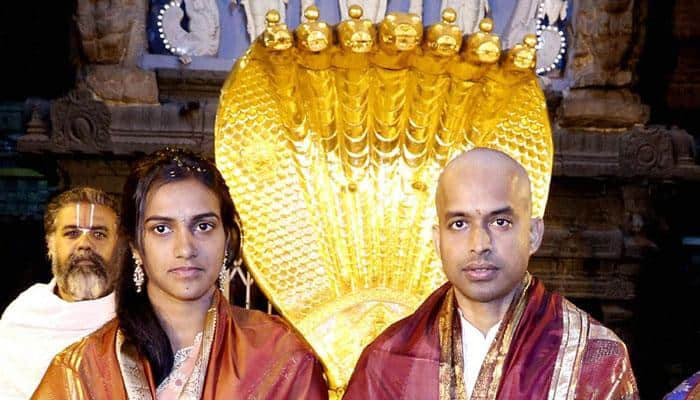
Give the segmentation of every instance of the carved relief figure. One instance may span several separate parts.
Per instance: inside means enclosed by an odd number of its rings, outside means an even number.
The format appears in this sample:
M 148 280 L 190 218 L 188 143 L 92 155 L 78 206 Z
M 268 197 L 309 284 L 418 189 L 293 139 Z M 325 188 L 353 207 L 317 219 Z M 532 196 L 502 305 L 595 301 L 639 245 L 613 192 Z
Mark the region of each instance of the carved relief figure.
M 536 73 L 541 74 L 560 67 L 560 63 L 566 52 L 566 41 L 564 33 L 561 29 L 561 21 L 565 21 L 567 14 L 567 0 L 519 0 L 516 5 L 503 36 L 504 45 L 507 49 L 513 47 L 527 34 L 537 33 L 538 47 L 537 55 L 538 61 Z
M 634 33 L 634 0 L 610 0 L 602 1 L 582 0 L 576 3 L 577 10 L 574 25 L 574 45 L 572 66 L 575 79 L 574 86 L 578 87 L 593 86 L 627 86 L 632 80 L 632 71 L 638 55 L 636 51 L 631 51 L 636 42 L 632 40 Z
M 205 56 L 216 55 L 219 47 L 220 39 L 220 25 L 218 7 L 215 0 L 173 0 L 161 9 L 163 36 L 167 48 L 177 55 L 198 56 Z M 180 6 L 184 2 L 187 16 L 189 20 L 189 30 L 185 30 L 181 25 L 185 13 Z
M 536 32 L 538 23 L 545 18 L 549 21 L 549 25 L 553 25 L 558 21 L 565 19 L 567 14 L 567 0 L 519 0 L 508 25 L 506 29 L 503 40 L 505 48 L 510 48 L 517 44 L 525 35 Z
M 79 148 L 84 151 L 101 151 L 109 148 L 111 141 L 109 134 L 109 129 L 111 117 L 106 105 L 101 102 L 94 100 L 90 91 L 84 88 L 79 88 L 71 92 L 67 96 L 57 100 L 51 105 L 51 114 L 52 130 L 51 139 L 54 146 L 60 149 L 71 148 Z
M 240 4 L 244 7 L 247 21 L 247 29 L 251 42 L 261 33 L 266 29 L 266 13 L 270 10 L 277 10 L 280 15 L 280 20 L 285 21 L 286 9 L 285 7 L 286 1 L 282 0 L 240 0 Z
M 81 42 L 83 51 L 89 62 L 108 64 L 120 63 L 127 51 L 132 22 L 128 15 L 130 11 L 130 0 L 119 0 L 106 2 L 100 1 L 78 0 L 77 5 L 76 16 L 77 26 L 80 33 Z

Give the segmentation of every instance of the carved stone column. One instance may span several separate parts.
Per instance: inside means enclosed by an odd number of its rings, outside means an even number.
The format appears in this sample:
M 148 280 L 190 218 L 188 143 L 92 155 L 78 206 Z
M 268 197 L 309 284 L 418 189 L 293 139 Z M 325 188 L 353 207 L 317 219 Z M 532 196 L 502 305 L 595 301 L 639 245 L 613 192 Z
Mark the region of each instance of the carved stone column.
M 572 46 L 566 71 L 572 82 L 570 89 L 565 92 L 558 116 L 559 125 L 566 127 L 580 127 L 598 130 L 628 128 L 636 124 L 643 124 L 648 121 L 649 109 L 630 88 L 636 79 L 635 70 L 644 36 L 644 25 L 646 5 L 643 0 L 582 0 L 574 2 L 574 14 L 572 20 Z
M 135 0 L 115 0 L 111 1 L 89 0 L 78 0 L 75 18 L 85 64 L 81 66 L 79 77 L 86 83 L 88 89 L 98 98 L 108 103 L 127 104 L 154 104 L 158 102 L 158 91 L 154 72 L 140 69 L 136 65 L 139 56 L 145 49 L 145 26 L 146 2 Z

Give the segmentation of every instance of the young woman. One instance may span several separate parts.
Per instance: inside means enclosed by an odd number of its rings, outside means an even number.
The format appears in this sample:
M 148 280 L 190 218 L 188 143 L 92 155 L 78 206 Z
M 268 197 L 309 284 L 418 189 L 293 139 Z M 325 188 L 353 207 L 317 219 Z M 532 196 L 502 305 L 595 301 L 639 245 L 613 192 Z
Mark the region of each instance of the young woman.
M 122 204 L 122 227 L 130 245 L 133 261 L 125 262 L 117 288 L 117 317 L 92 334 L 72 345 L 55 357 L 32 398 L 71 399 L 327 399 L 328 393 L 321 366 L 305 343 L 280 319 L 260 312 L 246 310 L 230 305 L 217 288 L 228 276 L 227 264 L 241 259 L 241 225 L 226 184 L 213 163 L 188 151 L 168 149 L 156 152 L 137 163 L 125 183 Z

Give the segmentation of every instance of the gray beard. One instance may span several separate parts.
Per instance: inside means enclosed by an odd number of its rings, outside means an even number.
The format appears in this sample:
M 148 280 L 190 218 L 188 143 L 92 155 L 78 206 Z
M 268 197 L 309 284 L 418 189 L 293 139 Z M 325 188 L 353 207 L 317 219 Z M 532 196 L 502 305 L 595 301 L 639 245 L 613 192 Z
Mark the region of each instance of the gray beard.
M 94 300 L 105 296 L 113 290 L 113 282 L 110 278 L 107 272 L 108 267 L 106 263 L 99 255 L 92 253 L 78 255 L 72 255 L 67 261 L 67 265 L 59 265 L 54 257 L 52 261 L 52 270 L 56 278 L 58 287 L 63 296 L 67 296 L 73 301 Z M 92 265 L 80 265 L 80 262 L 88 260 L 91 261 Z
M 84 268 L 76 270 L 62 278 L 62 282 L 59 286 L 65 294 L 73 298 L 74 301 L 93 300 L 103 297 L 108 294 L 111 290 L 108 286 L 106 276 L 88 270 Z

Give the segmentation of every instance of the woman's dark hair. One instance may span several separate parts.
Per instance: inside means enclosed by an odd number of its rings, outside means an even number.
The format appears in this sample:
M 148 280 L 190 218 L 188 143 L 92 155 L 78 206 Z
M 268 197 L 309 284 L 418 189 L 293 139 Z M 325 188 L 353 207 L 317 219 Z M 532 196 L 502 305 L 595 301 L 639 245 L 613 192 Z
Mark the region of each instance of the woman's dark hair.
M 143 254 L 143 223 L 147 197 L 150 192 L 168 183 L 191 179 L 195 179 L 211 190 L 219 200 L 222 222 L 228 238 L 228 246 L 229 262 L 240 258 L 242 232 L 239 218 L 225 181 L 213 162 L 189 150 L 168 148 L 154 152 L 138 161 L 133 167 L 124 185 L 122 199 L 121 226 L 128 242 Z M 149 360 L 156 383 L 160 384 L 171 371 L 174 357 L 168 337 L 159 322 L 145 291 L 137 294 L 133 280 L 135 265 L 130 257 L 124 257 L 124 262 L 116 289 L 117 313 L 120 327 L 127 339 L 134 342 L 139 352 Z

